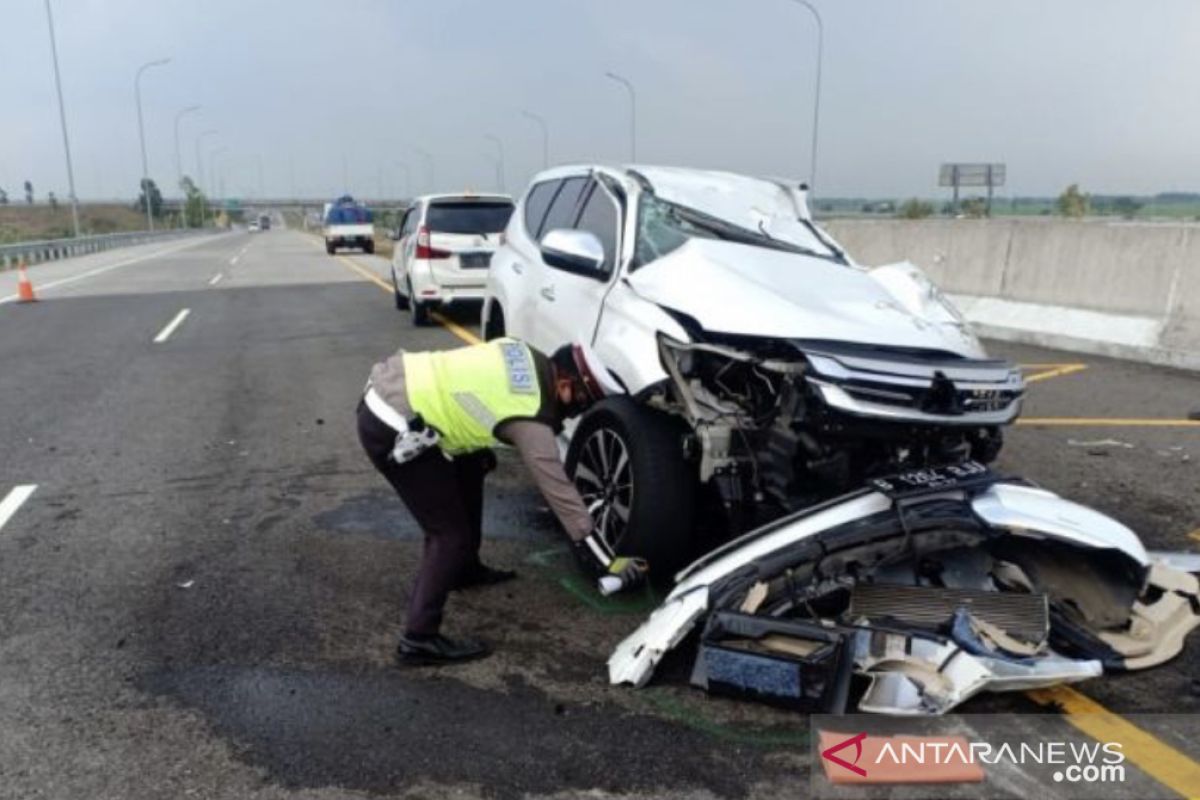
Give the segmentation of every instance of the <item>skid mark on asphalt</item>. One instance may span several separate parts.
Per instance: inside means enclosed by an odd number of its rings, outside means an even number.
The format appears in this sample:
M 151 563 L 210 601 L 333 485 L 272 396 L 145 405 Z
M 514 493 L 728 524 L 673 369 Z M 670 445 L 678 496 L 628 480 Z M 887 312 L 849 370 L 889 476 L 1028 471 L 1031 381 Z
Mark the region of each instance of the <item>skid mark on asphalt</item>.
M 159 344 L 164 343 L 187 317 L 190 315 L 190 308 L 184 308 L 163 328 L 153 340 L 154 343 Z
M 1068 375 L 1082 371 L 1088 368 L 1088 364 L 1080 363 L 1066 363 L 1062 364 L 1052 363 L 1040 364 L 1024 364 L 1018 365 L 1023 372 L 1034 372 L 1025 376 L 1026 383 L 1030 383 Z
M 1039 704 L 1057 707 L 1071 725 L 1097 741 L 1122 743 L 1122 751 L 1128 760 L 1161 784 L 1185 797 L 1196 797 L 1200 786 L 1200 765 L 1188 756 L 1090 698 L 1067 686 L 1058 686 L 1025 693 Z
M 5 525 L 37 488 L 36 484 L 15 486 L 0 502 L 0 529 L 3 529 Z

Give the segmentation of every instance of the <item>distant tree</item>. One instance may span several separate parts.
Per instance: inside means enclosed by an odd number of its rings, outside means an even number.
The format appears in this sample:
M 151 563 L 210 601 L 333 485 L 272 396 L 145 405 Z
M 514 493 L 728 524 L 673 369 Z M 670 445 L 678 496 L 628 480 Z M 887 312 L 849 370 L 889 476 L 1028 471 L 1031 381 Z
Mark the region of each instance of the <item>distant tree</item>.
M 142 213 L 146 213 L 147 194 L 149 197 L 151 213 L 155 218 L 161 217 L 162 213 L 163 200 L 160 190 L 152 179 L 144 178 L 141 184 L 141 189 L 136 206 Z
M 919 219 L 928 217 L 932 215 L 934 211 L 934 207 L 931 203 L 912 198 L 902 203 L 897 212 L 898 217 L 906 219 Z
M 0 205 L 7 205 L 9 201 L 7 193 L 3 188 L 0 188 Z
M 1057 200 L 1057 210 L 1063 217 L 1080 218 L 1087 214 L 1090 208 L 1090 199 L 1089 195 L 1081 193 L 1077 184 L 1070 184 L 1059 196 Z
M 52 191 L 48 193 L 48 203 L 52 209 L 58 209 L 58 200 L 54 192 Z
M 32 205 L 34 201 L 33 186 L 30 180 L 26 180 L 24 183 L 25 200 L 27 204 Z
M 185 226 L 195 228 L 204 226 L 204 219 L 205 197 L 193 180 L 188 176 L 184 176 L 180 181 L 179 186 L 185 197 L 185 203 L 183 211 Z
M 1129 196 L 1123 196 L 1115 199 L 1112 204 L 1113 211 L 1126 219 L 1132 219 L 1138 212 L 1143 207 L 1142 203 Z
M 986 199 L 981 197 L 971 197 L 962 201 L 960 205 L 961 211 L 965 216 L 972 218 L 981 218 L 987 216 L 988 211 Z

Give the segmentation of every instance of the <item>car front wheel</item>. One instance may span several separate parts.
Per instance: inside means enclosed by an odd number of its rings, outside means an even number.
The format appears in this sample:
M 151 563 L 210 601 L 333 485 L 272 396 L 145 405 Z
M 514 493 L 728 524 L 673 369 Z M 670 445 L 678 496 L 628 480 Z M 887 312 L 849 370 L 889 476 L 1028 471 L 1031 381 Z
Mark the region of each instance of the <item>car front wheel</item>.
M 566 468 L 594 518 L 595 529 L 615 553 L 646 558 L 654 578 L 663 583 L 693 558 L 693 524 L 697 482 L 694 467 L 685 460 L 682 441 L 686 429 L 678 419 L 639 405 L 629 397 L 615 397 L 598 403 L 582 418 L 572 438 L 566 460 Z

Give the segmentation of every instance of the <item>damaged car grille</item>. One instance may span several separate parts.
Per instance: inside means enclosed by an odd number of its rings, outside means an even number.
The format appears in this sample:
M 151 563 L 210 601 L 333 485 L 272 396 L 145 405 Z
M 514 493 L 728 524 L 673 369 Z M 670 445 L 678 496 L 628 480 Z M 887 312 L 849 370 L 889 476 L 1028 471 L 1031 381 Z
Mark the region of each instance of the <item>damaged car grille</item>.
M 931 424 L 1000 425 L 1010 423 L 1019 413 L 1025 386 L 1019 370 L 1009 362 L 994 360 L 975 360 L 866 355 L 829 349 L 811 350 L 802 347 L 811 368 L 809 380 L 829 406 L 851 415 Z

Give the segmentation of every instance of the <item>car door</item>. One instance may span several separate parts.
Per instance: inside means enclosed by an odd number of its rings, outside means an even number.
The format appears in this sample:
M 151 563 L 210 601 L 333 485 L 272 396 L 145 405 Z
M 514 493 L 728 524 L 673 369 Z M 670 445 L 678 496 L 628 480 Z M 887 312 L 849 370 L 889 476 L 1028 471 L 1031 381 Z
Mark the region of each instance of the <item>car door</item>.
M 552 178 L 536 182 L 527 190 L 505 232 L 504 242 L 492 257 L 488 277 L 488 293 L 494 300 L 488 310 L 488 326 L 536 345 L 535 339 L 530 333 L 537 327 L 534 319 L 536 294 L 541 272 L 538 235 L 548 209 L 561 187 L 562 179 Z M 503 318 L 499 325 L 495 321 L 498 309 Z
M 556 224 L 552 227 L 566 227 L 587 231 L 596 236 L 604 248 L 605 262 L 598 270 L 569 270 L 544 264 L 543 278 L 538 293 L 537 317 L 542 328 L 540 332 L 541 346 L 548 352 L 563 344 L 574 341 L 592 342 L 603 304 L 619 259 L 622 207 L 613 193 L 598 179 L 590 178 L 581 192 L 569 225 Z M 547 224 L 546 231 L 554 229 Z
M 414 235 L 420 215 L 420 208 L 419 204 L 409 208 L 402 221 L 399 232 L 399 237 L 394 245 L 393 270 L 398 285 L 402 293 L 407 293 L 407 285 L 414 240 Z

